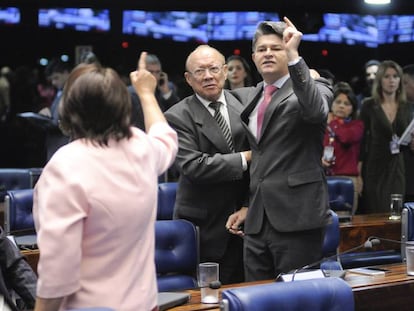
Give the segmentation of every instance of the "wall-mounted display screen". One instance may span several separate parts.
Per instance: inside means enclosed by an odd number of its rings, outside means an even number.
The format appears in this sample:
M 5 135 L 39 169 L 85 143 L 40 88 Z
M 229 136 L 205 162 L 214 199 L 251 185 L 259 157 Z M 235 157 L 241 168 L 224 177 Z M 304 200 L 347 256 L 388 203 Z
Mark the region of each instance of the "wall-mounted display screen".
M 14 7 L 8 7 L 4 8 L 0 8 L 0 24 L 5 25 L 16 25 L 20 23 L 21 19 L 20 11 L 18 8 Z
M 377 16 L 371 15 L 343 14 L 337 13 L 327 13 L 322 15 L 324 24 L 317 33 L 311 34 L 304 34 L 303 40 L 308 41 L 320 42 L 339 43 L 350 45 L 360 44 L 369 47 L 376 47 L 379 45 L 384 44 L 410 42 L 414 41 L 414 34 L 413 30 L 414 22 L 414 16 L 410 15 L 381 15 Z
M 181 11 L 159 12 L 136 10 L 127 10 L 123 12 L 123 25 L 122 30 L 123 34 L 127 34 L 150 37 L 157 39 L 171 39 L 175 41 L 197 41 L 205 43 L 212 40 L 251 40 L 257 23 L 264 20 L 279 20 L 278 14 L 261 12 L 189 12 Z
M 47 8 L 43 9 L 39 9 L 38 20 L 39 27 L 59 29 L 68 29 L 77 31 L 94 32 L 105 32 L 109 31 L 111 26 L 109 14 L 109 10 L 103 9 L 97 10 L 89 8 Z

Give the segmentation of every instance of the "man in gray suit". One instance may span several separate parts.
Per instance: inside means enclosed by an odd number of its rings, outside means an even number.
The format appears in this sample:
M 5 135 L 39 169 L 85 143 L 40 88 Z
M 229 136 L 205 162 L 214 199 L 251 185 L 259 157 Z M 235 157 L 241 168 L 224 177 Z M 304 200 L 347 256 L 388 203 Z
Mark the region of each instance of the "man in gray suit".
M 314 80 L 306 63 L 299 55 L 298 50 L 302 35 L 286 17 L 284 22 L 263 22 L 258 25 L 253 41 L 253 60 L 264 81 L 255 87 L 235 90 L 236 94 L 246 106 L 241 116 L 252 150 L 252 159 L 250 167 L 250 195 L 249 208 L 243 208 L 229 218 L 226 227 L 235 234 L 244 234 L 245 251 L 244 256 L 246 281 L 276 278 L 279 273 L 285 273 L 321 259 L 321 250 L 325 226 L 329 220 L 328 211 L 328 194 L 325 175 L 321 165 L 322 145 L 328 111 L 328 105 L 332 97 L 332 92 L 327 81 Z M 261 131 L 257 133 L 260 126 L 257 117 L 260 113 L 264 89 L 268 89 L 269 84 L 275 90 L 265 111 Z M 238 230 L 239 225 L 244 221 L 244 232 Z
M 246 204 L 248 189 L 248 163 L 250 159 L 250 153 L 245 132 L 241 123 L 240 116 L 243 107 L 238 100 L 223 88 L 227 72 L 224 56 L 215 49 L 207 45 L 200 45 L 187 57 L 185 79 L 192 88 L 195 94 L 187 97 L 169 109 L 165 114 L 169 123 L 178 132 L 179 148 L 176 160 L 176 165 L 180 172 L 174 213 L 174 217 L 186 219 L 198 226 L 200 231 L 200 262 L 213 261 L 219 263 L 220 281 L 224 284 L 239 282 L 243 281 L 243 243 L 241 238 L 226 231 L 225 224 L 230 215 Z M 209 105 L 214 102 L 214 108 Z

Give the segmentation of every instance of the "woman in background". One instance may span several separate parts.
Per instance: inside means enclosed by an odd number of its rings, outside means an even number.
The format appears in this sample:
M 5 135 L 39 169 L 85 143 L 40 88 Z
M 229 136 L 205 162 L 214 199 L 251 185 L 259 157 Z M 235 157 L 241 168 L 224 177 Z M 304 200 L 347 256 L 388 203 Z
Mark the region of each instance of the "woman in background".
M 37 297 L 35 311 L 51 311 L 93 307 L 105 307 L 120 311 L 157 310 L 157 288 L 154 258 L 154 228 L 156 216 L 157 188 L 157 179 L 173 162 L 177 149 L 177 137 L 175 132 L 167 123 L 154 96 L 156 81 L 152 74 L 145 69 L 146 52 L 142 52 L 138 69 L 129 76 L 140 98 L 145 118 L 146 133 L 136 127 L 130 127 L 131 109 L 130 97 L 124 83 L 113 69 L 102 67 L 98 64 L 80 64 L 71 72 L 64 90 L 59 112 L 61 129 L 70 136 L 72 141 L 58 150 L 45 167 L 34 191 L 34 214 L 40 252 L 38 271 Z
M 252 73 L 249 65 L 245 58 L 239 55 L 233 55 L 228 57 L 226 61 L 227 67 L 228 69 L 227 74 L 227 78 L 225 82 L 224 88 L 232 90 L 233 89 L 249 86 L 253 85 Z
M 354 201 L 352 213 L 354 214 L 358 206 L 358 200 L 362 190 L 362 180 L 359 173 L 358 164 L 360 148 L 363 132 L 363 122 L 356 119 L 358 104 L 356 97 L 350 85 L 345 82 L 338 82 L 334 87 L 334 94 L 330 112 L 328 115 L 328 122 L 324 138 L 324 147 L 326 152 L 322 158 L 322 163 L 325 168 L 327 175 L 340 176 L 348 177 L 352 179 L 354 186 Z
M 365 126 L 361 156 L 362 176 L 364 181 L 363 198 L 362 202 L 365 213 L 390 213 L 390 197 L 391 193 L 405 194 L 404 158 L 398 143 L 399 139 L 410 122 L 410 112 L 406 100 L 404 88 L 402 81 L 403 73 L 402 69 L 395 61 L 387 60 L 380 63 L 373 85 L 372 97 L 364 99 L 360 112 L 360 117 Z

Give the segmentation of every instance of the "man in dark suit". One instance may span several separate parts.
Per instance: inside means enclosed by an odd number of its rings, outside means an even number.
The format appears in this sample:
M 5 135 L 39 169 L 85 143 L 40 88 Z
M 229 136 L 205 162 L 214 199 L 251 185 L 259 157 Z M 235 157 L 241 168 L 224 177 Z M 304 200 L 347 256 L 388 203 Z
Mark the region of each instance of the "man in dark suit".
M 321 163 L 323 137 L 329 108 L 328 104 L 332 98 L 332 92 L 327 81 L 314 80 L 306 63 L 299 55 L 298 50 L 302 35 L 286 17 L 284 22 L 263 22 L 258 25 L 253 41 L 253 60 L 264 81 L 255 87 L 235 90 L 237 96 L 247 105 L 241 116 L 252 150 L 252 159 L 250 167 L 250 199 L 248 208 L 244 208 L 230 217 L 226 225 L 231 232 L 241 234 L 237 227 L 244 221 L 245 265 L 246 281 L 275 278 L 279 273 L 285 273 L 320 259 L 324 228 L 329 220 L 328 211 L 328 193 L 325 175 Z M 258 117 L 263 106 L 264 90 L 270 86 L 274 90 L 264 114 L 261 131 L 257 132 L 260 127 Z
M 176 161 L 180 174 L 174 212 L 174 217 L 187 219 L 199 227 L 200 237 L 200 262 L 214 261 L 219 263 L 220 281 L 225 284 L 243 281 L 243 243 L 240 237 L 230 234 L 226 231 L 225 224 L 230 214 L 244 206 L 247 198 L 248 186 L 248 163 L 250 159 L 250 153 L 248 143 L 240 119 L 240 114 L 243 108 L 240 102 L 226 90 L 223 90 L 227 69 L 224 56 L 215 49 L 207 45 L 200 45 L 187 57 L 185 79 L 192 88 L 195 94 L 185 98 L 167 111 L 165 115 L 171 126 L 177 131 L 179 140 L 179 149 Z M 209 105 L 213 102 L 214 108 Z
M 156 98 L 159 105 L 162 111 L 165 112 L 169 108 L 179 101 L 175 87 L 171 81 L 169 81 L 167 73 L 163 72 L 161 63 L 159 59 L 156 55 L 152 54 L 148 54 L 146 60 L 147 70 L 151 72 L 157 81 L 157 87 L 155 93 Z M 131 96 L 132 105 L 131 124 L 145 131 L 144 118 L 142 109 L 140 101 L 132 85 L 128 86 L 128 90 Z

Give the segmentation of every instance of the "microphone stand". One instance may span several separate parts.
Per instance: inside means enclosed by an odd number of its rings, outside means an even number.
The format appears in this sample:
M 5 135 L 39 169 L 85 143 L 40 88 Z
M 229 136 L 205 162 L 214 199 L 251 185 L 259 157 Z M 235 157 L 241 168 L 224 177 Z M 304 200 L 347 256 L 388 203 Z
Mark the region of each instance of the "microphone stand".
M 293 272 L 291 281 L 293 282 L 296 275 L 298 273 L 302 271 L 310 268 L 322 263 L 322 262 L 330 260 L 336 258 L 342 255 L 358 250 L 362 248 L 366 248 L 367 249 L 372 248 L 373 245 L 376 245 L 380 243 L 379 239 L 378 239 L 374 237 L 369 237 L 364 243 L 352 248 L 340 253 L 334 254 L 334 255 L 322 258 L 322 259 L 312 263 L 299 268 L 298 268 Z M 280 275 L 276 278 L 276 280 L 278 279 Z

